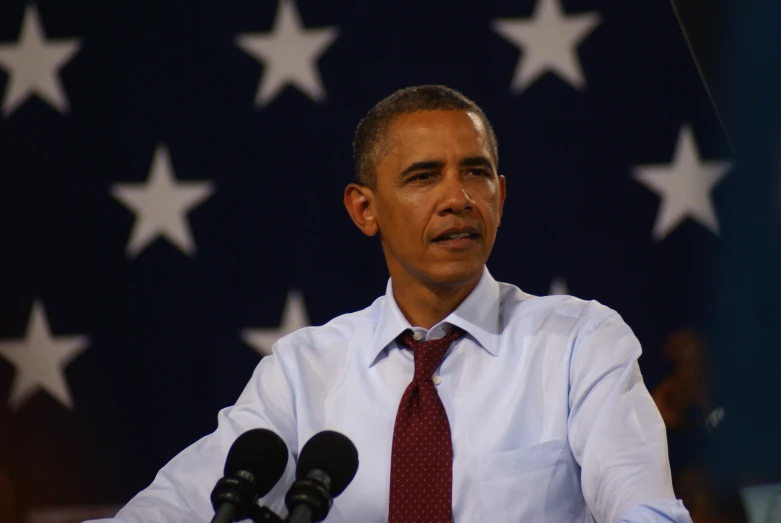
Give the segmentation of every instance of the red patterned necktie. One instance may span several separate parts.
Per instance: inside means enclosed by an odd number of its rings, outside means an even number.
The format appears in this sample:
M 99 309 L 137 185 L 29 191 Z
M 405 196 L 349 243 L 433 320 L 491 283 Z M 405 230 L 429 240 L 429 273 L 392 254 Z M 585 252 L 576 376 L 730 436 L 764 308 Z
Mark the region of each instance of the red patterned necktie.
M 414 355 L 415 371 L 413 379 L 403 394 L 397 414 L 393 437 L 390 492 L 389 523 L 452 523 L 452 467 L 453 451 L 450 428 L 446 413 L 433 381 L 433 373 L 441 363 L 451 343 L 464 334 L 460 328 L 453 327 L 447 335 L 441 339 L 421 342 L 415 340 L 412 331 L 406 330 L 398 339 L 399 345 L 412 351 Z

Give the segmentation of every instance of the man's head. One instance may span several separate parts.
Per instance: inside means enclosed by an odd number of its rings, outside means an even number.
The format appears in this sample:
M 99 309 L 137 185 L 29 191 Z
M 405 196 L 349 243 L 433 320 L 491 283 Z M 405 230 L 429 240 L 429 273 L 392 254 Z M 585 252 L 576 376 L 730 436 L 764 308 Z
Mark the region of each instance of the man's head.
M 356 133 L 355 148 L 358 183 L 349 184 L 345 191 L 344 202 L 355 224 L 367 235 L 379 235 L 394 285 L 419 284 L 437 288 L 452 288 L 477 283 L 493 246 L 505 196 L 505 180 L 497 172 L 497 152 L 496 139 L 484 114 L 475 104 L 459 93 L 442 86 L 421 86 L 401 90 L 377 104 L 360 124 Z
M 399 90 L 377 103 L 359 124 L 356 131 L 353 144 L 353 152 L 355 163 L 356 183 L 373 188 L 376 180 L 376 168 L 378 160 L 387 152 L 387 137 L 391 121 L 399 116 L 415 112 L 441 110 L 445 111 L 454 110 L 466 111 L 475 115 L 481 119 L 487 134 L 495 168 L 498 168 L 498 143 L 493 130 L 486 116 L 477 104 L 456 90 L 440 85 L 421 85 Z

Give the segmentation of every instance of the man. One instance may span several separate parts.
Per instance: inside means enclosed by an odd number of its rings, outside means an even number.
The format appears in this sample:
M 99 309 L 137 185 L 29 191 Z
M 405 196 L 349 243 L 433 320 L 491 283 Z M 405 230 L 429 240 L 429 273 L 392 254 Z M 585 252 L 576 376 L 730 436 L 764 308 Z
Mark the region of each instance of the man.
M 615 312 L 599 304 L 561 296 L 533 297 L 510 285 L 496 282 L 485 267 L 501 218 L 506 193 L 505 178 L 497 173 L 497 141 L 484 113 L 462 94 L 442 86 L 419 86 L 398 91 L 375 106 L 358 127 L 354 144 L 357 181 L 346 188 L 343 201 L 354 223 L 367 236 L 379 236 L 390 275 L 386 293 L 365 310 L 338 317 L 324 326 L 304 328 L 278 341 L 271 356 L 263 359 L 235 405 L 220 412 L 218 430 L 187 448 L 162 469 L 152 484 L 121 510 L 117 517 L 127 522 L 202 521 L 212 517 L 208 494 L 219 477 L 229 446 L 242 432 L 258 427 L 271 428 L 285 440 L 294 458 L 311 435 L 330 428 L 349 436 L 359 450 L 360 464 L 356 477 L 334 504 L 327 522 L 582 522 L 689 522 L 689 516 L 672 491 L 663 422 L 642 381 L 637 362 L 641 349 L 631 330 Z M 294 462 L 291 458 L 285 476 L 262 502 L 283 513 L 283 497 L 293 478 Z

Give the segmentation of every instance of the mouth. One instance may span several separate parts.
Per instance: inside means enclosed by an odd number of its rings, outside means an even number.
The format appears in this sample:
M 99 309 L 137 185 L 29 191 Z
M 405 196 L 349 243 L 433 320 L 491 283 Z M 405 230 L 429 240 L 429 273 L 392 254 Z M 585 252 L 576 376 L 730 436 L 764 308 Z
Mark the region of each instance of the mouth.
M 432 243 L 446 247 L 457 249 L 467 248 L 475 243 L 481 236 L 479 232 L 473 227 L 455 227 L 446 230 L 437 236 L 432 241 Z

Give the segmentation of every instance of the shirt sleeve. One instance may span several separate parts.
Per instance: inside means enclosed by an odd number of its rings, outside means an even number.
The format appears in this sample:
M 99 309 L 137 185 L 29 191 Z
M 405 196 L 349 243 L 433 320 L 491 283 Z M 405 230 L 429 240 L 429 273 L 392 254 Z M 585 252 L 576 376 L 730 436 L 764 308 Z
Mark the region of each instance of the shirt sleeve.
M 199 440 L 181 452 L 160 470 L 150 485 L 139 493 L 120 510 L 115 519 L 98 521 L 120 523 L 209 522 L 214 514 L 210 499 L 211 490 L 221 477 L 228 451 L 235 440 L 242 433 L 254 428 L 268 428 L 281 436 L 289 448 L 296 448 L 296 432 L 293 395 L 281 361 L 275 356 L 268 356 L 262 359 L 235 405 L 221 410 L 218 415 L 218 426 L 215 432 Z M 285 516 L 284 494 L 294 475 L 294 462 L 290 455 L 284 476 L 261 502 L 279 514 Z
M 641 353 L 641 347 L 635 335 L 618 314 L 614 313 L 587 328 L 577 337 L 571 362 L 568 430 L 572 453 L 581 467 L 581 484 L 586 503 L 597 521 L 601 523 L 649 523 L 666 522 L 691 523 L 690 515 L 673 493 L 667 448 L 666 430 L 662 419 L 643 381 L 637 361 Z

